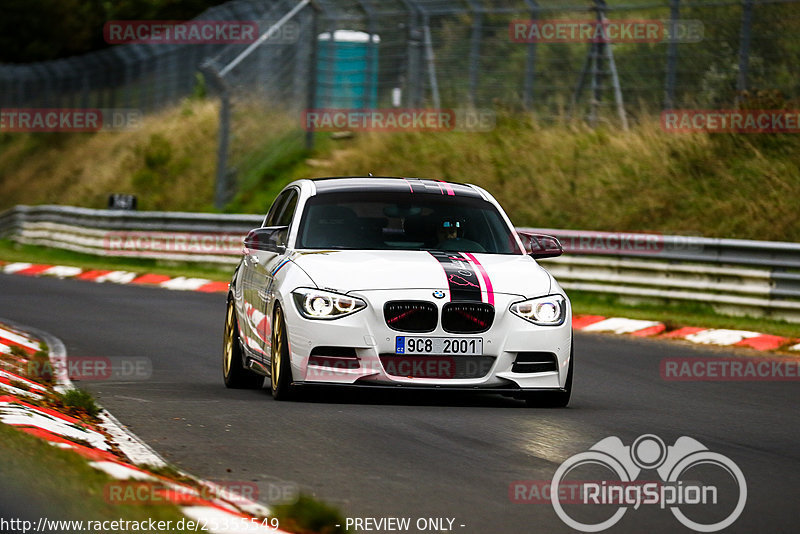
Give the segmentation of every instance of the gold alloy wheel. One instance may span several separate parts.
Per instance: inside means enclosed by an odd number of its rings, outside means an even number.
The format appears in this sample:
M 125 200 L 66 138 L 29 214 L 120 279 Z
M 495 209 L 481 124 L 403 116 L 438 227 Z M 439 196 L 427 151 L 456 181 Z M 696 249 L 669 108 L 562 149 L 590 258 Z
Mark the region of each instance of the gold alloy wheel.
M 279 307 L 275 313 L 275 317 L 273 325 L 273 338 L 271 364 L 271 382 L 272 390 L 276 391 L 279 386 L 281 363 L 284 339 L 282 312 Z
M 227 309 L 225 328 L 224 350 L 223 357 L 223 372 L 225 377 L 229 376 L 232 364 L 233 356 L 234 331 L 233 318 L 233 304 L 229 301 Z

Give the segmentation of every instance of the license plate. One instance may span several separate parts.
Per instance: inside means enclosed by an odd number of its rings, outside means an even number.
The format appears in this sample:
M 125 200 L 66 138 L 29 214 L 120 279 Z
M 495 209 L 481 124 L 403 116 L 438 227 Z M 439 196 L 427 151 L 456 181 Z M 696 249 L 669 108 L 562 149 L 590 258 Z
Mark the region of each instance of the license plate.
M 422 337 L 396 336 L 396 354 L 424 354 L 447 355 L 483 355 L 483 338 Z

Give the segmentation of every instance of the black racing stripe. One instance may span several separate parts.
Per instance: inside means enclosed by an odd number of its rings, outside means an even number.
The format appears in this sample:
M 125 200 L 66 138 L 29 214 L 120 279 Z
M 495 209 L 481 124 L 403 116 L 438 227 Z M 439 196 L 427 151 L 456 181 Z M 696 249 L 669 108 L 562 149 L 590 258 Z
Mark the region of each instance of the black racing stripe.
M 451 297 L 450 301 L 463 301 L 482 302 L 482 295 L 477 274 L 472 265 L 462 254 L 457 252 L 429 251 L 430 254 L 439 261 L 444 270 L 447 277 Z

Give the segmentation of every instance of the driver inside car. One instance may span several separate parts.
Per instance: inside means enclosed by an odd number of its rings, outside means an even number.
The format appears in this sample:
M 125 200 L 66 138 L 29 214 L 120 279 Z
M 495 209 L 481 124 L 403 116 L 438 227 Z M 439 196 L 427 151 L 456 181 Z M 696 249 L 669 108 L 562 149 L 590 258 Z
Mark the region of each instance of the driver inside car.
M 437 235 L 438 243 L 435 248 L 439 250 L 448 251 L 484 252 L 485 248 L 477 242 L 467 239 L 463 237 L 466 225 L 465 219 L 453 218 L 442 218 L 437 226 Z

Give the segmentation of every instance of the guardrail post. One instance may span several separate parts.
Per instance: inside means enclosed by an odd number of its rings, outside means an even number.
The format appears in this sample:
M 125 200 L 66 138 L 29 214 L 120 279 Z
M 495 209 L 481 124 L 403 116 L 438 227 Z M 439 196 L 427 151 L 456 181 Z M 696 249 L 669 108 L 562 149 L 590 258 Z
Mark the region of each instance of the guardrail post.
M 222 210 L 228 202 L 228 198 L 231 188 L 231 181 L 232 173 L 227 168 L 230 133 L 231 107 L 231 99 L 228 85 L 211 63 L 206 63 L 201 66 L 200 70 L 206 78 L 208 84 L 214 87 L 220 94 L 220 112 L 216 177 L 214 204 L 216 209 Z
M 677 22 L 680 16 L 680 0 L 670 0 L 670 17 L 669 28 L 670 38 L 667 50 L 667 69 L 665 83 L 665 96 L 663 108 L 665 110 L 674 108 L 674 98 L 676 78 L 677 60 L 677 55 L 678 51 L 676 34 Z
M 751 33 L 752 22 L 753 0 L 742 0 L 742 23 L 740 33 L 739 64 L 739 71 L 737 81 L 737 90 L 739 94 L 737 97 L 737 101 L 743 91 L 747 90 Z

